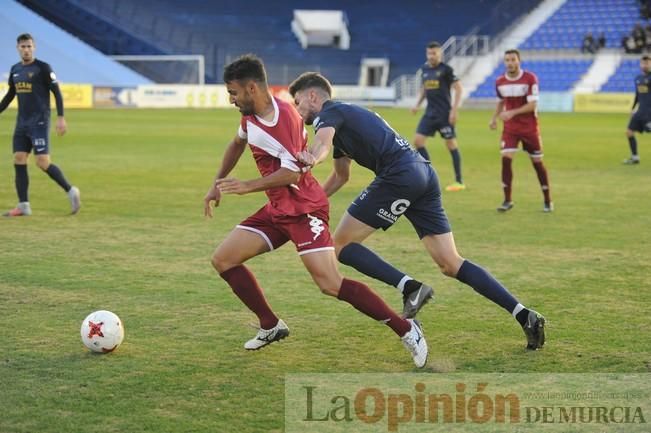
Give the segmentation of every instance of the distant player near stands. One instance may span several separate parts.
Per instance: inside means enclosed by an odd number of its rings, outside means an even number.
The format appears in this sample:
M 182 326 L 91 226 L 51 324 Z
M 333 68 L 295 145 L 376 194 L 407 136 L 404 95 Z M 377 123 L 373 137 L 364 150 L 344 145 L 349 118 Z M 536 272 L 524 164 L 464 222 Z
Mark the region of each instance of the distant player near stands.
M 242 115 L 238 132 L 225 150 L 221 166 L 204 199 L 205 215 L 212 216 L 212 202 L 218 204 L 223 194 L 243 194 L 264 191 L 269 199 L 267 204 L 235 227 L 216 249 L 212 258 L 212 264 L 238 297 L 259 318 L 260 328 L 255 337 L 245 343 L 245 350 L 256 350 L 290 335 L 288 327 L 271 309 L 256 279 L 243 263 L 250 259 L 278 248 L 289 241 L 293 243 L 302 262 L 322 292 L 350 304 L 360 312 L 390 327 L 400 338 L 410 352 L 417 367 L 423 367 L 427 359 L 427 344 L 419 324 L 415 320 L 400 318 L 368 285 L 343 277 L 339 271 L 328 224 L 329 205 L 325 192 L 310 172 L 303 170 L 295 156 L 307 147 L 307 135 L 301 118 L 292 105 L 271 96 L 267 84 L 266 73 L 262 61 L 255 56 L 246 55 L 225 66 L 224 81 L 232 103 L 239 108 Z M 248 146 L 251 150 L 261 177 L 245 181 L 227 177 Z
M 333 170 L 323 187 L 328 196 L 335 193 L 348 181 L 352 161 L 373 171 L 376 177 L 351 204 L 343 215 L 335 232 L 334 241 L 339 261 L 369 276 L 398 288 L 403 293 L 404 315 L 411 318 L 432 294 L 431 287 L 419 284 L 412 288 L 406 283 L 413 280 L 361 243 L 379 229 L 388 230 L 403 214 L 409 220 L 427 252 L 442 273 L 470 286 L 478 293 L 503 308 L 517 320 L 526 335 L 528 350 L 541 349 L 545 342 L 544 326 L 545 318 L 538 313 L 525 307 L 498 281 L 486 270 L 459 255 L 455 244 L 454 237 L 442 204 L 438 177 L 429 162 L 412 149 L 408 141 L 403 138 L 379 115 L 357 105 L 331 100 L 331 85 L 325 77 L 315 72 L 305 72 L 288 86 L 298 111 L 305 122 L 313 125 L 316 132 L 310 150 L 298 153 L 298 160 L 311 167 L 325 160 L 333 149 Z
M 524 71 L 520 66 L 520 54 L 518 50 L 513 49 L 505 51 L 504 60 L 506 68 L 506 73 L 496 79 L 496 92 L 499 99 L 491 121 L 489 125 L 490 129 L 496 129 L 498 116 L 504 123 L 501 141 L 502 169 L 502 180 L 504 195 L 504 202 L 496 209 L 500 212 L 506 212 L 514 206 L 512 199 L 512 160 L 514 153 L 518 151 L 519 142 L 523 143 L 523 150 L 529 154 L 540 184 L 544 198 L 543 212 L 552 212 L 554 208 L 551 198 L 549 181 L 547 171 L 543 163 L 543 146 L 537 116 L 537 103 L 539 96 L 539 88 L 537 76 L 528 71 Z
M 645 54 L 640 61 L 640 68 L 642 73 L 635 78 L 636 93 L 632 109 L 634 110 L 628 125 L 626 132 L 631 153 L 631 157 L 623 161 L 624 164 L 639 164 L 640 160 L 637 147 L 637 141 L 635 136 L 635 132 L 643 133 L 644 132 L 651 132 L 651 56 Z M 637 110 L 634 109 L 637 105 Z
M 427 137 L 436 135 L 437 130 L 444 140 L 452 159 L 456 182 L 446 187 L 446 191 L 460 191 L 466 188 L 463 182 L 461 166 L 461 157 L 456 138 L 455 127 L 458 115 L 458 108 L 461 101 L 462 91 L 461 83 L 454 73 L 453 68 L 442 62 L 442 50 L 439 42 L 431 42 L 427 45 L 426 52 L 427 61 L 419 70 L 422 82 L 420 94 L 416 104 L 411 111 L 415 114 L 423 101 L 427 100 L 426 110 L 419 123 L 414 140 L 414 144 L 417 150 L 426 160 L 431 160 L 426 147 Z M 452 100 L 451 89 L 454 89 L 454 97 Z
M 63 100 L 56 77 L 49 64 L 34 58 L 35 42 L 30 34 L 20 34 L 17 39 L 17 49 L 22 61 L 12 66 L 8 80 L 9 90 L 0 103 L 0 113 L 7 108 L 17 94 L 18 100 L 18 111 L 13 141 L 15 176 L 15 185 L 18 197 L 18 206 L 2 215 L 10 217 L 32 215 L 28 194 L 29 179 L 27 169 L 27 158 L 33 150 L 37 166 L 51 177 L 67 194 L 70 201 L 72 214 L 76 214 L 81 207 L 79 189 L 69 184 L 59 167 L 51 163 L 49 151 L 50 101 L 50 91 L 55 97 L 57 114 L 56 131 L 58 135 L 64 135 L 67 128 L 63 108 Z

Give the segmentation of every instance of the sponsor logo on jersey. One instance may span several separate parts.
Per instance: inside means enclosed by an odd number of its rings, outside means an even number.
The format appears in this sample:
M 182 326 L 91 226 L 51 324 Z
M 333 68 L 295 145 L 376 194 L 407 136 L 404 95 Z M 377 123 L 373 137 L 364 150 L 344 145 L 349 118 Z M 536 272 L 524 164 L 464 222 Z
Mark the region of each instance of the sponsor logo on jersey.
M 424 82 L 424 86 L 426 90 L 435 90 L 440 88 L 440 84 L 439 80 L 427 80 Z
M 15 84 L 16 92 L 19 93 L 31 93 L 32 91 L 32 83 L 28 82 L 18 82 Z

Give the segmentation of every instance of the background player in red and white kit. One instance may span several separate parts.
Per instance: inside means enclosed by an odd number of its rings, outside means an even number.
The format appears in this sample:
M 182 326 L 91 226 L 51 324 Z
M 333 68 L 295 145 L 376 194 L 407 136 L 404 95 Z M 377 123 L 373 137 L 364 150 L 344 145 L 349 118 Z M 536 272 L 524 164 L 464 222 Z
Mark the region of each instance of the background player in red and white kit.
M 268 90 L 265 70 L 260 58 L 247 54 L 225 67 L 224 78 L 231 103 L 240 109 L 242 116 L 238 133 L 228 146 L 214 181 L 204 199 L 205 214 L 212 217 L 212 202 L 218 204 L 222 194 L 245 194 L 264 190 L 269 200 L 266 205 L 241 223 L 222 241 L 213 254 L 212 264 L 244 304 L 259 317 L 260 329 L 256 336 L 244 344 L 245 349 L 256 350 L 288 336 L 290 331 L 284 321 L 278 318 L 269 305 L 256 279 L 242 263 L 256 256 L 278 248 L 288 241 L 293 242 L 304 265 L 323 293 L 347 302 L 364 314 L 387 325 L 400 337 L 412 356 L 417 367 L 423 367 L 426 363 L 428 351 L 426 342 L 419 324 L 414 320 L 401 318 L 370 288 L 362 283 L 344 278 L 337 268 L 337 261 L 328 225 L 329 206 L 325 192 L 310 172 L 302 169 L 295 155 L 307 149 L 307 135 L 301 117 L 292 105 L 272 97 Z M 245 181 L 226 177 L 238 162 L 248 143 L 262 177 Z
M 520 66 L 520 54 L 518 50 L 513 49 L 505 51 L 504 58 L 506 73 L 496 79 L 496 92 L 499 99 L 489 127 L 496 130 L 498 117 L 505 122 L 501 140 L 502 170 L 502 179 L 504 194 L 504 202 L 496 209 L 501 212 L 505 212 L 511 209 L 514 204 L 511 197 L 512 189 L 512 159 L 514 154 L 518 149 L 519 142 L 523 142 L 523 149 L 529 154 L 540 183 L 544 198 L 543 212 L 553 212 L 547 171 L 543 163 L 543 148 L 537 116 L 537 103 L 539 95 L 538 79 L 533 73 L 522 70 Z

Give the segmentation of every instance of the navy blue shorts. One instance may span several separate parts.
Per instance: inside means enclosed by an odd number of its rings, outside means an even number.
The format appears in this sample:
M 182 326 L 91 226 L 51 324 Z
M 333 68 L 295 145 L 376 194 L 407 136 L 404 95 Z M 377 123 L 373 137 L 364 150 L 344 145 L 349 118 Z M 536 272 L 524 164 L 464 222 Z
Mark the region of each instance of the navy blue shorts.
M 643 132 L 651 132 L 651 115 L 644 113 L 635 113 L 631 118 L 628 125 L 628 129 L 634 131 L 642 133 Z
M 43 125 L 41 126 L 26 128 L 16 128 L 13 138 L 13 152 L 24 152 L 29 153 L 33 150 L 34 155 L 44 155 L 49 154 L 49 125 Z
M 386 230 L 392 226 L 403 213 L 410 222 L 420 238 L 433 234 L 437 235 L 450 232 L 451 228 L 441 202 L 441 192 L 437 175 L 433 168 L 428 163 L 413 163 L 397 167 L 387 175 L 379 176 L 352 202 L 348 209 L 348 213 L 357 219 L 374 228 Z
M 437 118 L 424 115 L 419 122 L 417 129 L 417 133 L 426 136 L 434 136 L 438 130 L 442 138 L 447 140 L 455 138 L 456 134 L 454 126 L 450 124 L 448 119 Z

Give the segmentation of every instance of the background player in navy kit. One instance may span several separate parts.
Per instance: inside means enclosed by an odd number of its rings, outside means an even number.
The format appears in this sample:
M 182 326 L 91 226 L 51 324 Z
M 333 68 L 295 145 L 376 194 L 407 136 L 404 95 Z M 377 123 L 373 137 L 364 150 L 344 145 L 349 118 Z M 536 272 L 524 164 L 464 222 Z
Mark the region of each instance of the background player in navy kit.
M 418 100 L 411 113 L 416 113 L 423 100 L 427 99 L 427 106 L 424 114 L 420 120 L 414 140 L 414 144 L 417 150 L 425 159 L 430 160 L 426 145 L 427 136 L 434 136 L 438 130 L 444 140 L 452 158 L 453 166 L 455 173 L 455 182 L 446 187 L 446 191 L 459 191 L 465 189 L 461 171 L 461 158 L 456 139 L 455 127 L 458 108 L 461 100 L 462 88 L 459 79 L 455 75 L 453 70 L 449 65 L 442 63 L 442 50 L 439 42 L 429 42 L 426 51 L 427 61 L 420 69 L 422 85 Z M 451 89 L 454 89 L 454 99 L 451 103 Z
M 623 164 L 639 164 L 640 160 L 638 153 L 635 132 L 651 132 L 651 94 L 650 90 L 651 84 L 651 56 L 645 54 L 640 61 L 640 68 L 642 73 L 635 78 L 636 91 L 633 106 L 633 110 L 637 105 L 638 109 L 632 115 L 627 128 L 626 135 L 628 139 L 631 153 L 631 157 L 625 160 Z
M 51 177 L 67 193 L 73 214 L 78 213 L 80 206 L 80 194 L 78 189 L 68 183 L 59 167 L 51 163 L 49 149 L 50 91 L 55 95 L 57 114 L 56 131 L 59 136 L 65 134 L 67 128 L 63 111 L 63 101 L 56 77 L 49 64 L 36 59 L 34 55 L 35 44 L 31 34 L 20 34 L 17 39 L 17 49 L 22 61 L 12 66 L 8 80 L 9 90 L 0 103 L 0 112 L 5 110 L 17 94 L 18 98 L 18 112 L 13 140 L 13 146 L 15 173 L 15 184 L 19 202 L 17 207 L 5 213 L 4 216 L 26 216 L 32 213 L 28 198 L 29 179 L 27 169 L 27 161 L 29 154 L 33 149 L 37 166 Z
M 430 164 L 410 147 L 409 143 L 397 134 L 380 116 L 361 107 L 330 100 L 331 86 L 327 79 L 318 73 L 310 72 L 301 75 L 288 87 L 300 115 L 307 124 L 313 124 L 316 132 L 312 147 L 296 156 L 300 162 L 312 166 L 324 160 L 333 146 L 334 170 L 323 186 L 328 197 L 341 188 L 349 179 L 351 160 L 375 172 L 376 178 L 351 205 L 340 221 L 334 236 L 335 248 L 339 261 L 353 267 L 364 274 L 395 286 L 407 276 L 360 243 L 378 229 L 387 230 L 403 213 L 412 224 L 427 251 L 443 273 L 471 286 L 477 292 L 500 306 L 513 315 L 522 327 L 527 338 L 527 348 L 534 350 L 541 348 L 545 342 L 544 327 L 545 319 L 540 314 L 526 308 L 500 283 L 488 271 L 458 255 L 448 220 L 441 203 L 441 194 L 437 176 Z M 403 290 L 405 308 L 413 302 L 418 305 L 421 289 L 408 294 Z

